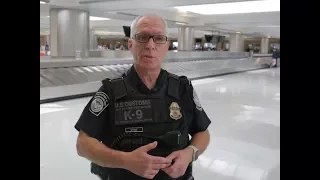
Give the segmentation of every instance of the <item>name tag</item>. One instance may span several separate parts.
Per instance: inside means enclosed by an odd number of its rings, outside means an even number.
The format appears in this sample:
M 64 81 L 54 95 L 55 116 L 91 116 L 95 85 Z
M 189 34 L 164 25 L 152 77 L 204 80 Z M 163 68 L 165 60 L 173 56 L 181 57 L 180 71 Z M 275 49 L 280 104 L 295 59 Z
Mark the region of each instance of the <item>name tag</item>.
M 125 132 L 128 133 L 142 133 L 143 131 L 143 127 L 127 127 L 126 129 L 125 127 Z
M 153 122 L 152 115 L 152 105 L 151 100 L 135 100 L 131 101 L 119 102 L 115 103 L 115 124 L 118 125 L 122 125 L 135 124 L 140 123 Z

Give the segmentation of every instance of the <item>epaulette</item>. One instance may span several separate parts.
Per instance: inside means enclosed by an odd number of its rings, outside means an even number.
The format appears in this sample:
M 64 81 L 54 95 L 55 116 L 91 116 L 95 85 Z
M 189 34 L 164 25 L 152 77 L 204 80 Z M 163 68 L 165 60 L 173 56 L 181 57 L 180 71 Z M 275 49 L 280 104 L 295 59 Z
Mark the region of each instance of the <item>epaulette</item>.
M 127 76 L 127 73 L 122 74 L 120 77 L 109 78 L 106 78 L 101 81 L 104 85 L 105 83 L 114 81 L 121 80 L 126 76 Z
M 181 83 L 191 85 L 191 81 L 185 76 L 180 76 L 179 78 Z
M 180 80 L 179 76 L 175 74 L 168 72 L 169 77 L 171 77 L 177 80 Z
M 179 76 L 176 75 L 168 72 L 169 79 L 168 88 L 168 95 L 169 95 L 179 100 L 180 98 L 179 92 L 180 86 L 180 81 Z

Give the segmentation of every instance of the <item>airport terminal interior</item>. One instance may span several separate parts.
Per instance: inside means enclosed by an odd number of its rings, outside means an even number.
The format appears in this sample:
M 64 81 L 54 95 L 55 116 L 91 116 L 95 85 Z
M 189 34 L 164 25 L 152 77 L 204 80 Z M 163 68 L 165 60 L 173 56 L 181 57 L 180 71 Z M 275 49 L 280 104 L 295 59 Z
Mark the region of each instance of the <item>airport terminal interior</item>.
M 90 172 L 90 161 L 78 155 L 76 147 L 78 132 L 74 127 L 84 108 L 99 88 L 104 78 L 118 78 L 133 65 L 134 60 L 128 48 L 128 41 L 131 37 L 131 22 L 140 15 L 157 14 L 166 20 L 169 47 L 161 68 L 180 76 L 187 76 L 197 93 L 201 105 L 212 122 L 208 128 L 210 135 L 210 141 L 206 150 L 193 164 L 193 175 L 195 180 L 280 180 L 280 0 L 161 0 L 42 0 L 40 4 L 40 180 L 98 180 L 99 178 Z

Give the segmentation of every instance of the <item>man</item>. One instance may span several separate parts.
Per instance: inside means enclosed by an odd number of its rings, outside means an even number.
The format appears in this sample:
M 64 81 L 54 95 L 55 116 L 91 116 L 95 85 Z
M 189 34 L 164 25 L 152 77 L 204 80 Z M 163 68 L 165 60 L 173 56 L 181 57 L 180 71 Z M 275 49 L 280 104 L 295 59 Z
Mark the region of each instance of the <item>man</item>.
M 45 50 L 45 55 L 48 56 L 49 46 L 47 42 L 46 41 Z
M 107 79 L 103 81 L 103 85 L 85 108 L 75 127 L 79 132 L 77 143 L 78 154 L 92 162 L 92 172 L 98 175 L 101 179 L 108 180 L 128 179 L 132 180 L 145 179 L 157 179 L 166 180 L 179 178 L 183 180 L 191 178 L 191 165 L 206 148 L 209 142 L 209 135 L 207 128 L 211 122 L 202 108 L 190 82 L 186 77 L 179 77 L 161 69 L 162 62 L 168 50 L 167 26 L 164 18 L 154 15 L 145 15 L 137 18 L 131 25 L 131 37 L 128 41 L 128 46 L 134 58 L 134 65 L 119 79 Z M 191 142 L 188 135 L 192 136 Z
M 278 63 L 278 58 L 280 57 L 280 53 L 277 48 L 273 48 L 272 56 L 272 60 L 274 61 L 271 66 L 272 67 L 277 67 Z

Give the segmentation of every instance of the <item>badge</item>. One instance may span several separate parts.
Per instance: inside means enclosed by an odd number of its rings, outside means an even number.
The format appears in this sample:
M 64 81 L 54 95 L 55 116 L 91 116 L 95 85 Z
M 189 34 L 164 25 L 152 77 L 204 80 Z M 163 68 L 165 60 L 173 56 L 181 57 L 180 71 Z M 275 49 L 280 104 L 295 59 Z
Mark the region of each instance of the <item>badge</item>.
M 97 116 L 99 116 L 102 111 L 107 107 L 108 107 L 109 103 L 109 98 L 107 94 L 103 92 L 97 92 L 92 101 L 90 106 L 89 111 L 93 114 Z
M 181 112 L 180 111 L 181 108 L 179 107 L 178 103 L 174 102 L 172 102 L 169 108 L 170 112 L 170 117 L 173 119 L 177 120 L 181 118 L 182 116 Z
M 202 108 L 199 100 L 197 94 L 195 90 L 193 88 L 193 99 L 197 109 L 200 111 L 202 111 Z

